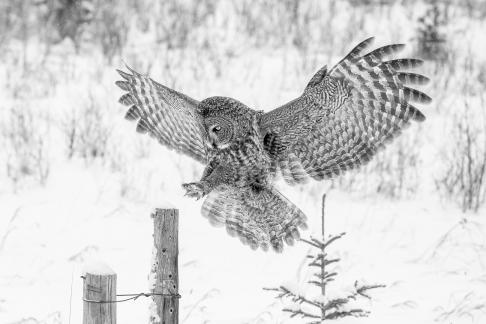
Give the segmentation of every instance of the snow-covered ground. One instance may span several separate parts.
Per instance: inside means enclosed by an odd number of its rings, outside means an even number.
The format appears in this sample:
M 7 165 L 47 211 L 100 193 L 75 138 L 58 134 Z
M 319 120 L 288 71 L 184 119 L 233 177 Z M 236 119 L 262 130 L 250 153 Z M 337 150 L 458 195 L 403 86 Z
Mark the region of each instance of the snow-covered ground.
M 100 174 L 99 170 L 71 167 L 54 176 L 45 189 L 33 192 L 29 196 L 7 195 L 2 196 L 2 228 L 6 229 L 1 246 L 1 323 L 8 323 L 31 317 L 46 323 L 71 323 L 79 323 L 82 316 L 82 263 L 95 259 L 107 262 L 118 273 L 118 291 L 132 293 L 146 291 L 148 287 L 147 277 L 150 269 L 152 238 L 151 210 L 167 200 L 180 208 L 180 254 L 181 320 L 187 323 L 281 323 L 286 317 L 279 312 L 281 305 L 262 287 L 272 287 L 302 278 L 301 266 L 308 247 L 300 244 L 279 254 L 252 251 L 227 235 L 224 230 L 211 227 L 199 214 L 199 204 L 183 197 L 176 178 L 169 194 L 160 192 L 160 200 L 135 202 L 117 199 L 117 182 L 110 175 Z M 342 320 L 343 323 L 430 323 L 435 320 L 456 323 L 480 323 L 485 319 L 483 306 L 486 301 L 485 262 L 485 218 L 478 215 L 462 215 L 431 199 L 395 202 L 366 199 L 354 199 L 345 193 L 331 191 L 328 196 L 326 228 L 329 233 L 347 232 L 346 236 L 336 243 L 333 250 L 342 260 L 339 265 L 340 281 L 328 289 L 334 294 L 339 294 L 342 287 L 353 285 L 355 279 L 388 285 L 373 292 L 373 302 L 367 306 L 371 311 L 370 318 Z M 119 323 L 137 323 L 148 317 L 148 300 L 139 300 L 118 305 Z M 302 194 L 289 195 L 311 216 L 312 228 L 319 228 L 319 199 Z M 70 186 L 64 183 L 70 178 Z
M 271 109 L 297 96 L 318 67 L 337 62 L 355 43 L 371 35 L 377 35 L 376 46 L 391 42 L 415 43 L 417 19 L 427 7 L 418 0 L 408 7 L 400 3 L 379 8 L 334 2 L 333 13 L 327 5 L 306 12 L 323 14 L 322 19 L 311 19 L 309 32 L 298 37 L 314 41 L 302 48 L 293 41 L 258 43 L 257 39 L 284 32 L 271 29 L 273 22 L 251 14 L 260 30 L 253 36 L 242 33 L 237 9 L 220 0 L 213 15 L 189 35 L 191 42 L 185 48 L 168 50 L 155 41 L 151 23 L 143 33 L 134 26 L 141 22 L 132 21 L 122 54 L 108 63 L 98 51 L 82 48 L 77 54 L 69 40 L 53 45 L 45 56 L 45 45 L 34 37 L 25 42 L 13 38 L 4 48 L 0 69 L 0 121 L 2 126 L 0 160 L 0 323 L 81 323 L 82 313 L 82 268 L 93 260 L 103 260 L 118 274 L 118 293 L 147 292 L 152 249 L 152 222 L 150 215 L 153 209 L 170 204 L 180 209 L 180 320 L 185 323 L 302 323 L 281 312 L 283 304 L 263 287 L 275 287 L 286 282 L 305 283 L 309 275 L 304 263 L 308 247 L 300 243 L 281 254 L 251 250 L 219 228 L 213 228 L 199 213 L 201 203 L 185 197 L 180 184 L 199 179 L 203 166 L 158 146 L 156 142 L 135 133 L 134 126 L 123 119 L 124 109 L 117 102 L 120 92 L 113 83 L 119 78 L 114 69 L 123 67 L 122 59 L 160 81 L 199 99 L 213 95 L 232 96 L 257 109 Z M 373 291 L 363 307 L 372 312 L 368 318 L 345 318 L 338 323 L 486 323 L 486 208 L 463 213 L 455 201 L 440 195 L 435 186 L 443 171 L 442 155 L 454 140 L 446 127 L 465 101 L 483 111 L 486 65 L 484 47 L 485 21 L 452 7 L 450 22 L 443 28 L 457 64 L 438 67 L 432 62 L 423 67 L 432 82 L 425 90 L 435 99 L 432 105 L 422 108 L 428 121 L 405 130 L 403 137 L 415 139 L 412 145 L 418 160 L 404 174 L 408 193 L 394 197 L 374 190 L 376 178 L 393 176 L 397 166 L 391 163 L 391 171 L 373 164 L 329 188 L 331 183 L 314 183 L 293 189 L 280 182 L 279 189 L 309 216 L 310 228 L 305 237 L 320 232 L 320 195 L 327 191 L 326 230 L 328 234 L 348 233 L 331 247 L 331 252 L 342 259 L 336 267 L 340 277 L 327 291 L 337 296 L 358 280 L 387 286 Z M 150 300 L 141 298 L 118 305 L 118 323 L 140 323 L 148 321 Z M 71 152 L 69 139 L 71 120 L 86 139 L 75 141 Z M 146 12 L 148 22 L 164 10 L 157 8 Z M 280 19 L 281 11 L 267 9 L 270 19 Z M 379 160 L 396 160 L 391 148 Z M 12 118 L 14 111 L 23 112 L 23 124 Z M 305 2 L 304 10 L 315 7 L 317 2 Z M 185 0 L 188 9 L 195 4 Z M 98 140 L 91 144 L 89 135 Z M 26 145 L 24 151 L 15 145 Z M 284 33 L 299 33 L 290 29 Z

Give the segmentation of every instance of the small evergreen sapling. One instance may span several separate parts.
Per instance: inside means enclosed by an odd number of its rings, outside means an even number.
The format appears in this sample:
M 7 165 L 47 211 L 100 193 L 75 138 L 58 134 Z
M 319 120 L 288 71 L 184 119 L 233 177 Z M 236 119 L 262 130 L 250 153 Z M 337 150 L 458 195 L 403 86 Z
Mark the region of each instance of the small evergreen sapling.
M 309 324 L 314 324 L 321 323 L 326 320 L 332 320 L 348 316 L 359 317 L 367 316 L 369 312 L 360 308 L 349 307 L 349 303 L 360 298 L 372 299 L 368 294 L 370 290 L 385 286 L 381 285 L 369 285 L 359 284 L 356 280 L 352 290 L 340 297 L 326 298 L 326 290 L 329 283 L 334 280 L 338 273 L 326 270 L 327 265 L 339 262 L 340 258 L 330 258 L 326 252 L 328 246 L 345 235 L 345 232 L 338 235 L 331 236 L 326 240 L 321 240 L 313 238 L 300 240 L 312 247 L 312 252 L 305 257 L 311 261 L 306 265 L 314 271 L 312 278 L 307 283 L 320 289 L 320 295 L 311 299 L 299 290 L 306 290 L 309 286 L 293 288 L 288 285 L 282 285 L 277 288 L 264 288 L 264 290 L 275 291 L 277 294 L 276 298 L 283 299 L 291 302 L 291 306 L 283 308 L 283 311 L 290 313 L 290 318 L 299 317 L 310 320 Z M 325 199 L 326 195 L 324 193 L 322 201 L 322 234 L 324 238 L 324 213 Z

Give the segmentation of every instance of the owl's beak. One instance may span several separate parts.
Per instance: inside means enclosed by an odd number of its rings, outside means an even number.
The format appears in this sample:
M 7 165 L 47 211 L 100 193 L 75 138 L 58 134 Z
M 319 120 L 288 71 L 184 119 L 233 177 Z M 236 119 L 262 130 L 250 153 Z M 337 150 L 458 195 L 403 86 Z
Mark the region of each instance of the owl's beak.
M 209 141 L 205 141 L 206 147 L 206 148 L 211 149 L 213 148 L 213 146 L 212 142 L 208 140 Z
M 208 147 L 208 148 L 213 149 L 220 149 L 218 150 L 224 149 L 230 146 L 230 143 L 226 143 L 222 144 L 218 139 L 216 135 L 210 133 L 208 137 L 209 139 L 206 143 Z
M 208 144 L 209 144 L 211 148 L 217 148 L 217 146 L 218 140 L 216 135 L 212 133 L 209 133 L 208 136 L 208 140 L 209 138 Z
M 209 136 L 210 142 L 215 143 L 217 142 L 217 136 L 213 133 L 209 133 Z
M 217 149 L 219 148 L 218 143 L 218 141 L 215 135 L 214 134 L 210 134 L 206 133 L 207 135 L 207 139 L 205 142 L 207 148 L 210 149 Z

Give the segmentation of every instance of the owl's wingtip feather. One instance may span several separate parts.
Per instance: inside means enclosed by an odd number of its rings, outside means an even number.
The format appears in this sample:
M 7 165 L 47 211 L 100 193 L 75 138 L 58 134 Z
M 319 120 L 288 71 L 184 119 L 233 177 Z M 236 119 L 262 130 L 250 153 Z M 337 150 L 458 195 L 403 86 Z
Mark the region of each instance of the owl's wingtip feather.
M 115 86 L 116 85 L 121 89 L 125 91 L 130 91 L 130 87 L 128 82 L 127 81 L 123 81 L 119 80 L 115 82 Z
M 128 81 L 132 80 L 133 76 L 132 75 L 125 72 L 119 69 L 116 69 L 116 70 L 122 78 L 123 78 L 127 81 Z
M 373 42 L 374 42 L 374 41 L 376 37 L 377 36 L 371 35 L 373 36 L 370 36 L 363 41 L 361 42 L 364 43 L 368 43 L 366 44 Z
M 417 121 L 418 122 L 422 122 L 426 120 L 426 116 L 421 112 L 422 111 L 416 110 L 414 116 L 413 115 L 413 120 Z

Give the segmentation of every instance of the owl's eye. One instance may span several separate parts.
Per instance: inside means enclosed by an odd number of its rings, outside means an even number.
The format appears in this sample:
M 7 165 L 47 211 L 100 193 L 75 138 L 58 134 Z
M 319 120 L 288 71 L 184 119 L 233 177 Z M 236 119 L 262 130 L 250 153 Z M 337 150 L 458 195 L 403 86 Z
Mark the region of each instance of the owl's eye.
M 221 131 L 221 126 L 218 125 L 213 127 L 213 132 L 217 132 L 216 133 L 220 131 Z

